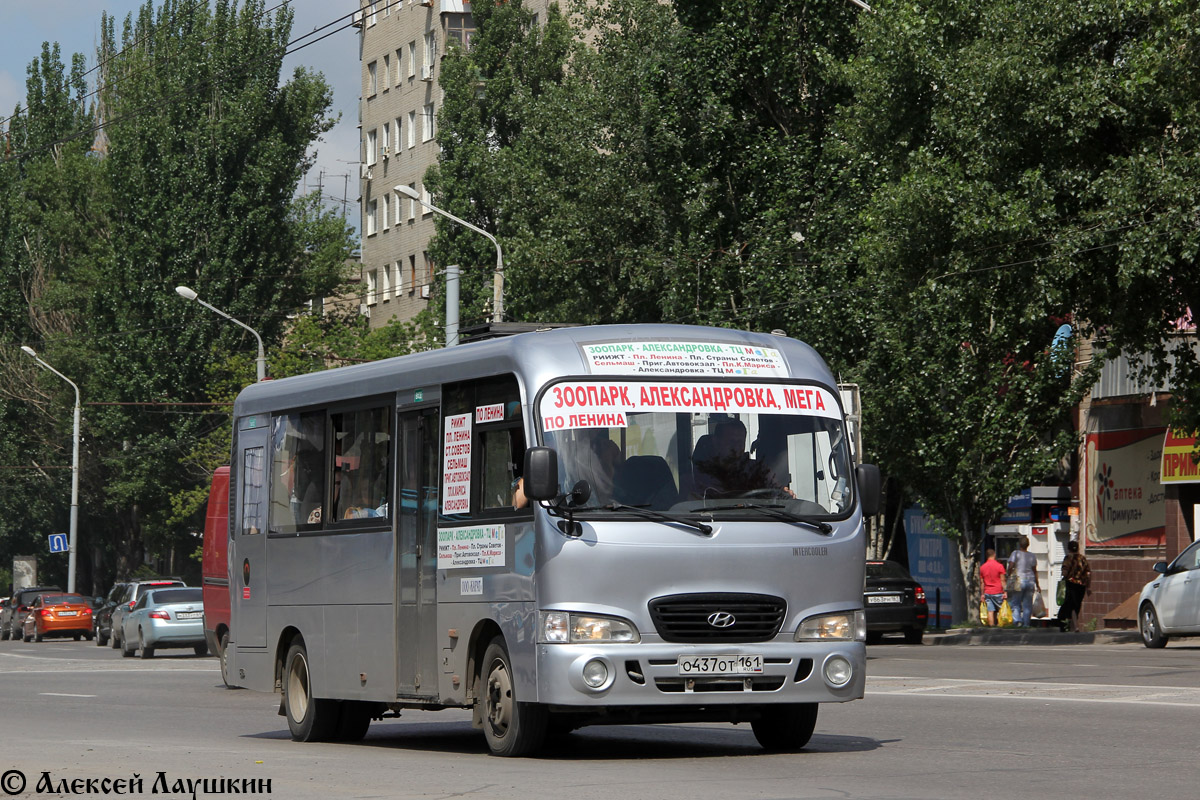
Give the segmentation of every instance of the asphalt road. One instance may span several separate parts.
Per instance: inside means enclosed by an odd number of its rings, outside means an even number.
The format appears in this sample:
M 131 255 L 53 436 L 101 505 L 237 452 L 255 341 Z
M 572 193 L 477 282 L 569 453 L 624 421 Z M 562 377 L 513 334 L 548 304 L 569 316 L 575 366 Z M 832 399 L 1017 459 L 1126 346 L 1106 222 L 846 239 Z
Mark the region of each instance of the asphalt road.
M 290 741 L 277 696 L 223 688 L 215 658 L 197 658 L 188 651 L 166 651 L 151 661 L 121 658 L 118 652 L 86 642 L 0 643 L 0 769 L 7 790 L 18 786 L 13 769 L 24 775 L 25 797 L 59 797 L 34 791 L 45 772 L 59 788 L 62 780 L 142 777 L 143 795 L 186 797 L 188 793 L 152 791 L 160 771 L 170 787 L 189 779 L 270 779 L 272 799 L 309 798 L 655 798 L 693 800 L 744 798 L 1194 798 L 1200 717 L 1200 640 L 1183 640 L 1157 652 L 1135 645 L 948 647 L 885 645 L 870 648 L 866 700 L 823 707 L 811 744 L 800 754 L 764 755 L 747 726 L 699 725 L 587 728 L 553 743 L 539 758 L 512 760 L 491 757 L 465 711 L 406 712 L 400 720 L 376 723 L 360 744 L 298 744 Z

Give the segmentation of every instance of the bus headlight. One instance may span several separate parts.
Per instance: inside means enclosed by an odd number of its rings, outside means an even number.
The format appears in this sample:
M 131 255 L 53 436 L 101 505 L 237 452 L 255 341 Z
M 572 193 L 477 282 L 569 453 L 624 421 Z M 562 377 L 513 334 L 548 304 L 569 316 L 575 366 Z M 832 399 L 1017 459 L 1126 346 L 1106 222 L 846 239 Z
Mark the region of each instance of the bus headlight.
M 580 614 L 562 611 L 542 611 L 541 616 L 541 642 L 546 643 L 595 643 L 600 642 L 623 643 L 635 643 L 640 641 L 640 635 L 632 623 L 618 618 Z
M 861 610 L 842 612 L 811 617 L 802 621 L 794 637 L 795 641 L 817 640 L 866 641 L 865 613 Z

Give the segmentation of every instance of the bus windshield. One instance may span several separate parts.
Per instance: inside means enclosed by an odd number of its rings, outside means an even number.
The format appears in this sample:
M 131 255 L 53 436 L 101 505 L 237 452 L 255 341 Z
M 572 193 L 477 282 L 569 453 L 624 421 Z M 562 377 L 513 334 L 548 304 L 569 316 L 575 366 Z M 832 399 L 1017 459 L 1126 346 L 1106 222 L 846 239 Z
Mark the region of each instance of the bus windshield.
M 841 517 L 852 509 L 851 457 L 837 396 L 819 386 L 777 383 L 746 383 L 606 381 L 577 381 L 552 384 L 542 395 L 538 412 L 544 443 L 558 452 L 560 489 L 565 493 L 584 480 L 590 489 L 589 508 L 615 503 L 663 511 L 750 511 L 759 506 L 782 508 L 793 514 Z

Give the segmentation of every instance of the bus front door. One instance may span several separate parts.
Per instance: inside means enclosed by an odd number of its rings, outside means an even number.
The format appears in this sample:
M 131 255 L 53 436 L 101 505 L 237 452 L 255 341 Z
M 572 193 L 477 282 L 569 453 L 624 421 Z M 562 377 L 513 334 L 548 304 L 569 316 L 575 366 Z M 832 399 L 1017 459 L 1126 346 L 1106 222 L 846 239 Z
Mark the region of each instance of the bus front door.
M 268 596 L 266 582 L 266 547 L 267 501 L 266 482 L 268 426 L 238 430 L 236 494 L 237 525 L 234 532 L 235 542 L 233 562 L 230 566 L 231 614 L 232 637 L 238 649 L 266 647 L 266 608 Z
M 398 430 L 400 516 L 398 523 L 398 580 L 397 680 L 398 694 L 403 697 L 432 698 L 438 694 L 438 670 L 436 582 L 437 552 L 436 529 L 439 486 L 439 429 L 436 408 L 401 412 Z

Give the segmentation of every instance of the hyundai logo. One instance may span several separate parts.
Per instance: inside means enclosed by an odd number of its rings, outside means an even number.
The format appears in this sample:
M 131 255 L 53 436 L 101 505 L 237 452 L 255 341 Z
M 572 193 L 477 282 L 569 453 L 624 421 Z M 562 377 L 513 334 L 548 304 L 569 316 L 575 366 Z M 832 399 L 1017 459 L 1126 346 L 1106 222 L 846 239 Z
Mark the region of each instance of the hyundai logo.
M 707 617 L 707 621 L 710 626 L 717 628 L 727 628 L 735 624 L 736 620 L 734 616 L 729 612 L 720 611 L 712 613 Z

